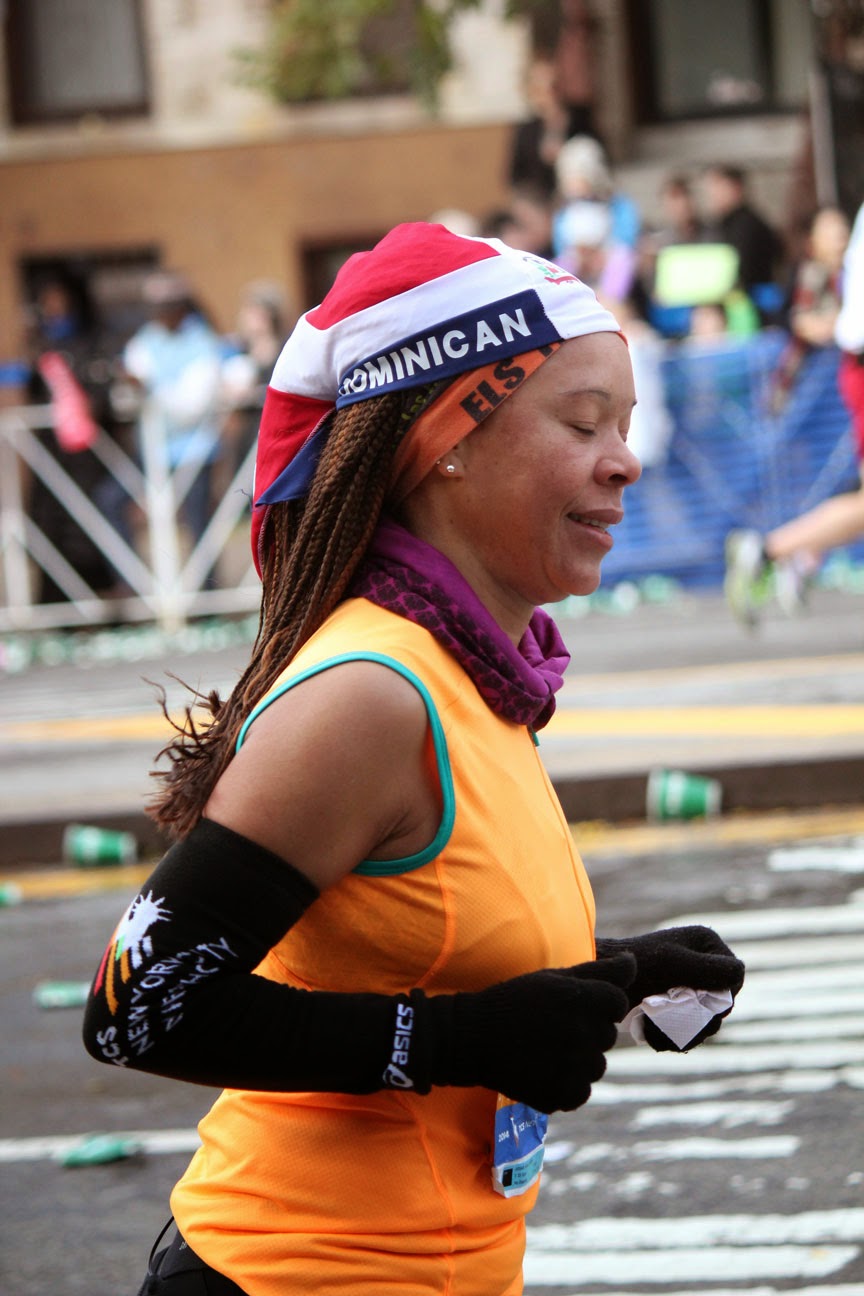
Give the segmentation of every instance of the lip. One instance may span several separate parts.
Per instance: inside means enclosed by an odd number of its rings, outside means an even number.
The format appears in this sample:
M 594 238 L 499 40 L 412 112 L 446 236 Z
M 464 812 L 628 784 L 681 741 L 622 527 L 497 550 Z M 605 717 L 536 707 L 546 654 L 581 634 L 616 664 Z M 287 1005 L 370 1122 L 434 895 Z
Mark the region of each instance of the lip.
M 608 551 L 615 543 L 608 530 L 604 530 L 606 526 L 615 526 L 614 522 L 606 521 L 606 516 L 602 517 L 596 513 L 567 513 L 567 519 L 571 526 L 579 527 L 585 537 L 590 536 L 594 543 Z M 601 522 L 602 526 L 592 526 L 590 522 L 582 520 L 590 516 L 593 522 Z M 620 515 L 616 520 L 620 521 Z
M 596 509 L 573 509 L 567 515 L 568 519 L 575 522 L 582 522 L 585 518 L 600 524 L 604 527 L 610 527 L 618 525 L 623 520 L 624 512 L 622 508 L 607 507 Z
M 616 508 L 612 505 L 607 504 L 605 508 L 571 508 L 567 516 L 574 521 L 578 518 L 589 517 L 594 522 L 600 522 L 605 526 L 616 526 L 623 521 L 624 515 L 623 508 Z

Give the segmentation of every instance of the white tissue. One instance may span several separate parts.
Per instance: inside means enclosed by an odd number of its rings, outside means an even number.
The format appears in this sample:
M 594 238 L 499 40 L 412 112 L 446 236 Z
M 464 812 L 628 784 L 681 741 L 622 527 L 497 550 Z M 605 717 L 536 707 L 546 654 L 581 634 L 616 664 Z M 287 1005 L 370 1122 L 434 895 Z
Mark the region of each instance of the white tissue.
M 647 1015 L 660 1030 L 680 1048 L 684 1048 L 716 1014 L 724 1012 L 732 1006 L 734 996 L 727 990 L 716 992 L 675 986 L 666 993 L 648 996 L 628 1013 L 619 1026 L 624 1030 L 629 1030 L 636 1043 L 645 1043 L 644 1020 Z

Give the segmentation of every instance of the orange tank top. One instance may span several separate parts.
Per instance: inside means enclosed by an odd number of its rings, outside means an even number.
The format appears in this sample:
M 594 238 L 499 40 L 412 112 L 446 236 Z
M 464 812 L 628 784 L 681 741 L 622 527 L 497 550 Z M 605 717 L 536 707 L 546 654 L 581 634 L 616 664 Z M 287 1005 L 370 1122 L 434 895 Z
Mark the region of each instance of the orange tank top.
M 517 1167 L 502 1174 L 516 1196 L 492 1180 L 498 1094 L 481 1088 L 439 1087 L 426 1096 L 390 1090 L 365 1096 L 225 1090 L 199 1126 L 202 1143 L 170 1201 L 179 1228 L 194 1250 L 251 1296 L 288 1296 L 346 1290 L 353 1296 L 380 1296 L 384 1291 L 414 1296 L 519 1296 L 525 1217 L 535 1202 L 537 1185 L 519 1192 L 519 1146 L 511 1150 Z M 261 976 L 308 989 L 396 993 L 418 987 L 431 994 L 477 989 L 540 968 L 572 965 L 593 958 L 593 896 L 559 803 L 539 758 L 532 732 L 492 713 L 465 672 L 426 630 L 361 598 L 344 602 L 305 646 L 249 719 L 305 677 L 355 658 L 378 660 L 411 680 L 425 700 L 441 789 L 442 815 L 436 838 L 424 852 L 403 860 L 366 862 L 323 894 L 257 968 Z M 518 1145 L 521 1127 L 510 1121 Z

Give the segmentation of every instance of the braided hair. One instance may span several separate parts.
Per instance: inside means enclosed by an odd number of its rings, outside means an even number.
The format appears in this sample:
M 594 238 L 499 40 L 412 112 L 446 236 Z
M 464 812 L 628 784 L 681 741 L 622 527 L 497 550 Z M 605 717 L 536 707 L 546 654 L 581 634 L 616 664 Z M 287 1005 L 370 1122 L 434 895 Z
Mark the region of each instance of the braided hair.
M 301 647 L 340 602 L 370 542 L 386 498 L 395 451 L 414 419 L 439 394 L 446 381 L 369 398 L 336 412 L 307 498 L 270 505 L 262 538 L 262 600 L 258 632 L 248 665 L 225 702 L 215 690 L 206 695 L 190 688 L 194 696 L 179 723 L 168 714 L 164 689 L 160 698 L 162 709 L 175 731 L 174 739 L 158 754 L 168 759 L 168 768 L 151 772 L 161 785 L 147 807 L 151 818 L 173 837 L 182 838 L 196 825 L 217 781 L 233 756 L 239 729 L 257 702 L 265 695 Z M 196 707 L 208 713 L 203 725 L 193 714 Z

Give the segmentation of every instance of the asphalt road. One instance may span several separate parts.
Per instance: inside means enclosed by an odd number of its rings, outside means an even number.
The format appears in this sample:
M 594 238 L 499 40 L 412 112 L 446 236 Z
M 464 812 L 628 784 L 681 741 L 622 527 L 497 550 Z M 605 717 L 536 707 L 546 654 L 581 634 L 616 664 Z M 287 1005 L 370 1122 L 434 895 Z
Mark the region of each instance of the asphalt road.
M 541 734 L 541 754 L 571 818 L 631 818 L 644 813 L 646 774 L 657 766 L 703 771 L 724 779 L 725 808 L 827 804 L 857 800 L 864 757 L 864 596 L 816 589 L 807 615 L 789 618 L 771 610 L 757 634 L 746 634 L 734 621 L 719 594 L 680 594 L 664 605 L 643 604 L 622 616 L 594 611 L 577 618 L 564 605 L 557 616 L 572 656 L 553 721 Z M 172 710 L 188 699 L 177 678 L 199 689 L 230 691 L 248 655 L 248 645 L 213 646 L 211 631 L 200 627 L 166 642 L 143 630 L 83 638 L 78 659 L 0 675 L 0 867 L 58 860 L 63 829 L 70 821 L 128 827 L 148 849 L 157 835 L 142 806 L 154 789 L 150 774 L 156 754 L 172 735 L 157 706 L 151 680 L 165 685 Z M 759 771 L 772 770 L 768 784 Z
M 850 809 L 828 815 L 732 816 L 699 825 L 576 829 L 597 894 L 600 931 L 614 936 L 667 924 L 684 915 L 713 923 L 748 962 L 748 981 L 719 1037 L 687 1056 L 660 1055 L 621 1041 L 588 1107 L 553 1119 L 543 1190 L 529 1230 L 526 1296 L 578 1296 L 591 1293 L 797 1293 L 801 1296 L 864 1296 L 864 1119 L 864 940 L 864 811 Z M 78 1009 L 40 1009 L 32 995 L 43 980 L 87 980 L 137 881 L 131 873 L 116 890 L 69 894 L 74 881 L 37 873 L 27 879 L 31 898 L 0 913 L 0 1003 L 3 1012 L 0 1127 L 0 1291 L 6 1296 L 133 1296 L 141 1280 L 151 1240 L 165 1220 L 167 1197 L 195 1142 L 194 1126 L 213 1096 L 206 1090 L 98 1066 L 80 1048 Z M 138 1132 L 145 1150 L 129 1158 L 83 1168 L 65 1168 L 58 1159 L 76 1136 L 96 1131 Z

